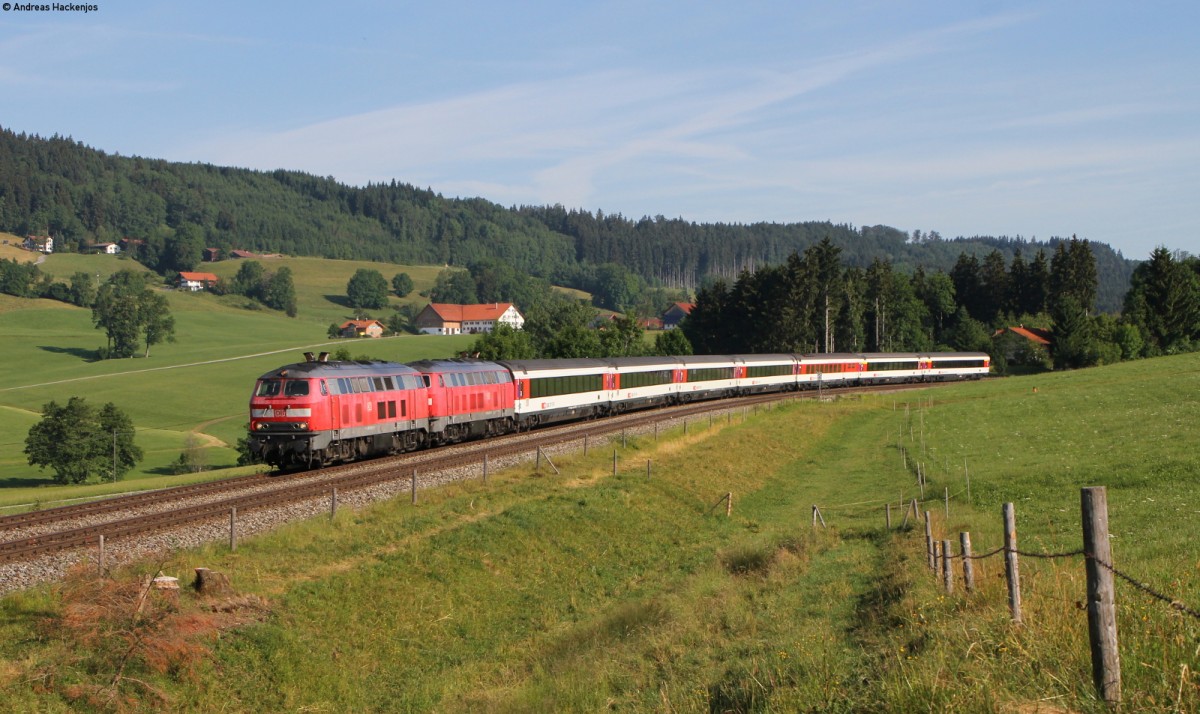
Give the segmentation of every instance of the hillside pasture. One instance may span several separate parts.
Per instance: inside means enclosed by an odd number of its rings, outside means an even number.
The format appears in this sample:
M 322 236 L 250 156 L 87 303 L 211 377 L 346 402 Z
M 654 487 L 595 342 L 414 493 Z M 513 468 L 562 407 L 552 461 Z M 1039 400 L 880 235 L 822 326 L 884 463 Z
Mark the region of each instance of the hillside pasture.
M 1116 565 L 1195 609 L 1200 603 L 1199 551 L 1193 541 L 1200 457 L 1192 446 L 1200 356 L 1188 355 L 1083 371 L 960 385 L 942 389 L 797 403 L 660 433 L 631 439 L 613 476 L 609 448 L 555 457 L 560 476 L 525 465 L 494 474 L 488 483 L 464 482 L 365 509 L 290 525 L 273 534 L 241 541 L 236 554 L 220 543 L 145 565 L 120 578 L 157 570 L 186 577 L 197 562 L 228 574 L 244 598 L 263 603 L 270 613 L 214 641 L 212 657 L 182 671 L 130 670 L 172 699 L 199 709 L 267 710 L 544 711 L 866 711 L 1105 712 L 1090 682 L 1082 559 L 1022 560 L 1025 625 L 1010 624 L 1000 558 L 980 560 L 978 592 L 945 594 L 926 567 L 922 523 L 899 528 L 899 504 L 919 495 L 911 464 L 923 459 L 930 474 L 925 503 L 936 538 L 971 531 L 977 555 L 997 547 L 1001 502 L 1016 502 L 1020 549 L 1048 553 L 1080 547 L 1079 487 L 1106 484 Z M 1121 582 L 1117 589 L 1126 712 L 1195 711 L 1200 705 L 1200 680 L 1193 665 L 1200 624 Z M 8 598 L 0 656 L 13 674 L 0 687 L 25 709 L 70 702 L 71 683 L 107 676 L 72 665 L 71 641 L 31 637 L 30 631 L 62 607 L 60 588 Z M 30 663 L 54 662 L 58 687 L 46 693 L 23 684 Z M 829 528 L 810 526 L 813 504 L 819 505 Z M 897 528 L 885 529 L 883 505 L 891 501 Z M 971 496 L 967 499 L 961 458 L 970 468 Z M 184 610 L 208 606 L 184 593 Z M 731 519 L 719 498 L 734 493 Z M 947 487 L 952 495 L 948 519 L 941 499 Z

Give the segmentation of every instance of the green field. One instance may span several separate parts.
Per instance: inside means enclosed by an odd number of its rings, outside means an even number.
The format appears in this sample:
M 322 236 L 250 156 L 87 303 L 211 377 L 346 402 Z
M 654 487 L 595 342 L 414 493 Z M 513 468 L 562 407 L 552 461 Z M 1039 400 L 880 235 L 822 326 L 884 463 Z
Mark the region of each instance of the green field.
M 25 435 L 48 401 L 64 402 L 78 395 L 97 405 L 111 401 L 130 415 L 139 431 L 137 442 L 147 454 L 142 464 L 125 478 L 138 486 L 159 485 L 182 450 L 189 431 L 200 433 L 208 446 L 207 463 L 216 469 L 232 466 L 237 459 L 232 447 L 244 432 L 249 391 L 258 374 L 301 358 L 301 351 L 349 348 L 354 356 L 403 361 L 450 356 L 468 347 L 473 337 L 403 336 L 373 340 L 329 340 L 327 324 L 347 319 L 351 313 L 336 301 L 356 268 L 372 264 L 308 259 L 285 259 L 263 263 L 291 265 L 302 307 L 296 320 L 267 309 L 247 309 L 243 298 L 166 290 L 176 322 L 177 342 L 155 345 L 148 358 L 93 361 L 94 350 L 104 344 L 104 333 L 93 328 L 90 311 L 51 301 L 0 296 L 0 334 L 4 338 L 7 359 L 0 363 L 0 435 L 0 471 L 0 507 L 57 500 L 113 490 L 105 484 L 62 490 L 48 487 L 51 475 L 28 465 L 23 452 Z M 126 268 L 141 268 L 134 262 L 112 256 L 59 254 L 50 256 L 43 267 L 61 278 L 79 270 L 105 275 Z M 409 272 L 420 289 L 430 286 L 439 268 L 423 266 L 374 266 L 387 274 Z
M 236 554 L 221 545 L 166 556 L 136 570 L 187 577 L 197 564 L 227 573 L 240 593 L 218 615 L 189 592 L 138 640 L 126 628 L 137 590 L 129 572 L 103 585 L 88 577 L 66 587 L 11 596 L 0 602 L 0 689 L 15 709 L 60 710 L 119 694 L 131 709 L 254 711 L 787 711 L 1100 712 L 1089 671 L 1082 559 L 1022 560 L 1025 625 L 1009 623 L 1000 559 L 979 561 L 979 592 L 944 594 L 926 568 L 921 527 L 885 529 L 883 508 L 919 495 L 899 449 L 926 464 L 935 537 L 970 530 L 978 554 L 1000 545 L 1000 504 L 1015 502 L 1021 549 L 1046 553 L 1080 548 L 1079 488 L 1106 485 L 1116 565 L 1193 608 L 1200 606 L 1200 555 L 1192 528 L 1200 508 L 1200 462 L 1193 433 L 1200 406 L 1200 355 L 1187 355 L 1088 370 L 787 407 L 661 434 L 632 440 L 614 478 L 608 449 L 555 458 L 562 475 L 522 468 L 423 494 L 416 508 L 404 498 L 357 513 L 291 525 L 274 534 L 241 542 Z M 1121 711 L 1196 711 L 1200 706 L 1197 651 L 1200 623 L 1120 582 L 1116 588 L 1126 696 Z M 74 605 L 111 597 L 110 619 Z M 819 505 L 829 529 L 809 525 L 813 505 Z M 735 494 L 732 519 L 718 502 L 727 491 Z M 943 513 L 944 489 L 952 492 L 949 519 Z

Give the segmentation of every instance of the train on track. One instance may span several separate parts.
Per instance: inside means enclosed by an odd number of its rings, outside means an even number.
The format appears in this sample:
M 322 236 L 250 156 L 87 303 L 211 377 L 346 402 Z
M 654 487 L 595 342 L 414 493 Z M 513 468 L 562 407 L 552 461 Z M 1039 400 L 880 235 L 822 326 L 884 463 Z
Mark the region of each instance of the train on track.
M 650 407 L 759 393 L 860 385 L 978 379 L 989 373 L 990 357 L 984 353 L 789 354 L 486 361 L 470 359 L 427 360 L 404 364 L 381 361 L 328 361 L 328 355 L 305 352 L 305 362 L 285 365 L 258 378 L 250 404 L 249 443 L 252 453 L 277 469 L 307 468 L 524 430 L 552 422 L 597 418 Z

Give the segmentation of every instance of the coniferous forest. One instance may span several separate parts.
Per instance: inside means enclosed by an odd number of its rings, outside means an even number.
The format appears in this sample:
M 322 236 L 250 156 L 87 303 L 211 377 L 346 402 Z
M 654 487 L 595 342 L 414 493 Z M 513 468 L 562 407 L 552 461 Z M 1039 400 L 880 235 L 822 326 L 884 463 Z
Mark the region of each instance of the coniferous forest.
M 294 171 L 267 172 L 106 154 L 65 137 L 40 138 L 0 129 L 0 229 L 21 235 L 53 235 L 56 250 L 80 250 L 90 244 L 136 237 L 134 259 L 166 276 L 197 268 L 204 248 L 469 268 L 442 274 L 430 297 L 441 300 L 519 300 L 535 314 L 545 312 L 545 339 L 479 346 L 487 351 L 532 351 L 543 356 L 637 353 L 644 349 L 634 320 L 609 344 L 562 341 L 565 333 L 585 335 L 588 315 L 545 300 L 550 283 L 587 290 L 598 306 L 643 317 L 654 315 L 670 302 L 695 293 L 696 308 L 683 325 L 689 344 L 659 346 L 660 351 L 692 350 L 698 353 L 757 352 L 905 351 L 948 348 L 994 352 L 1001 368 L 1006 359 L 1072 368 L 1200 347 L 1200 259 L 1159 249 L 1143 264 L 1128 260 L 1108 246 L 1073 237 L 1038 241 L 1006 237 L 941 238 L 937 233 L 825 223 L 700 224 L 661 216 L 637 218 L 558 206 L 501 206 L 483 199 L 448 199 L 430 190 L 395 182 L 357 187 Z M 54 298 L 89 307 L 95 286 L 54 281 L 33 266 L 0 260 L 0 293 Z M 1048 353 L 996 348 L 995 329 L 1016 323 L 1053 331 L 1053 344 Z M 577 330 L 560 330 L 563 310 Z M 531 334 L 536 338 L 539 319 L 530 319 Z
M 87 244 L 131 237 L 146 241 L 137 260 L 161 272 L 195 269 L 202 247 L 345 259 L 462 266 L 476 260 L 497 258 L 521 271 L 564 285 L 592 291 L 607 278 L 604 266 L 619 266 L 646 284 L 692 290 L 715 279 L 734 280 L 744 271 L 785 263 L 789 257 L 829 238 L 846 266 L 867 269 L 875 260 L 886 261 L 900 273 L 951 271 L 962 253 L 980 260 L 997 250 L 1007 264 L 1019 251 L 1029 259 L 1040 249 L 1053 253 L 1059 239 L 1040 242 L 1017 237 L 979 237 L 944 239 L 935 232 L 903 231 L 884 226 L 862 227 L 819 221 L 792 223 L 702 224 L 660 216 L 636 218 L 557 206 L 501 206 L 483 199 L 447 199 L 431 190 L 396 182 L 355 187 L 300 172 L 281 170 L 268 172 L 113 155 L 64 137 L 41 138 L 0 129 L 0 229 L 23 235 L 54 235 L 57 249 L 78 250 Z M 1106 245 L 1091 243 L 1097 270 L 1097 310 L 1119 311 L 1135 264 Z

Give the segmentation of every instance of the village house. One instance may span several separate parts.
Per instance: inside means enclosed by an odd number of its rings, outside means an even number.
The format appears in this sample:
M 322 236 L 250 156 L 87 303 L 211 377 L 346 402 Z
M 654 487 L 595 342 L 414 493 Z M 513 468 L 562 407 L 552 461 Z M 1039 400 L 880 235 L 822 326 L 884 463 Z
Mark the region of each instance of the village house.
M 189 272 L 180 272 L 178 286 L 181 290 L 196 291 L 204 290 L 210 288 L 217 283 L 219 279 L 216 275 L 211 273 Z
M 115 255 L 121 252 L 121 248 L 117 243 L 106 242 L 100 243 L 90 244 L 86 246 L 86 251 L 90 253 L 95 253 Z
M 1052 333 L 1048 330 L 1020 325 L 997 329 L 992 335 L 993 353 L 1001 355 L 1011 364 L 1023 365 L 1042 364 L 1048 362 L 1050 349 L 1052 342 Z
M 210 247 L 203 248 L 203 255 L 202 260 L 205 262 L 216 262 L 220 260 L 220 248 Z
M 141 239 L 126 237 L 119 240 L 119 245 L 120 249 L 136 258 L 140 256 L 142 247 L 145 245 L 145 241 Z
M 31 250 L 49 254 L 53 252 L 54 240 L 51 236 L 40 236 L 28 235 L 22 245 L 25 249 Z
M 525 319 L 512 303 L 499 303 L 468 305 L 444 304 L 431 303 L 419 313 L 414 321 L 414 325 L 420 333 L 445 335 L 486 333 L 492 331 L 497 324 L 505 324 L 514 329 L 522 329 Z
M 694 304 L 690 303 L 676 302 L 663 313 L 662 320 L 662 329 L 672 329 L 678 326 L 681 321 L 693 310 Z
M 377 320 L 350 320 L 340 325 L 341 336 L 349 338 L 362 337 L 377 338 L 381 337 L 385 329 L 384 325 Z

